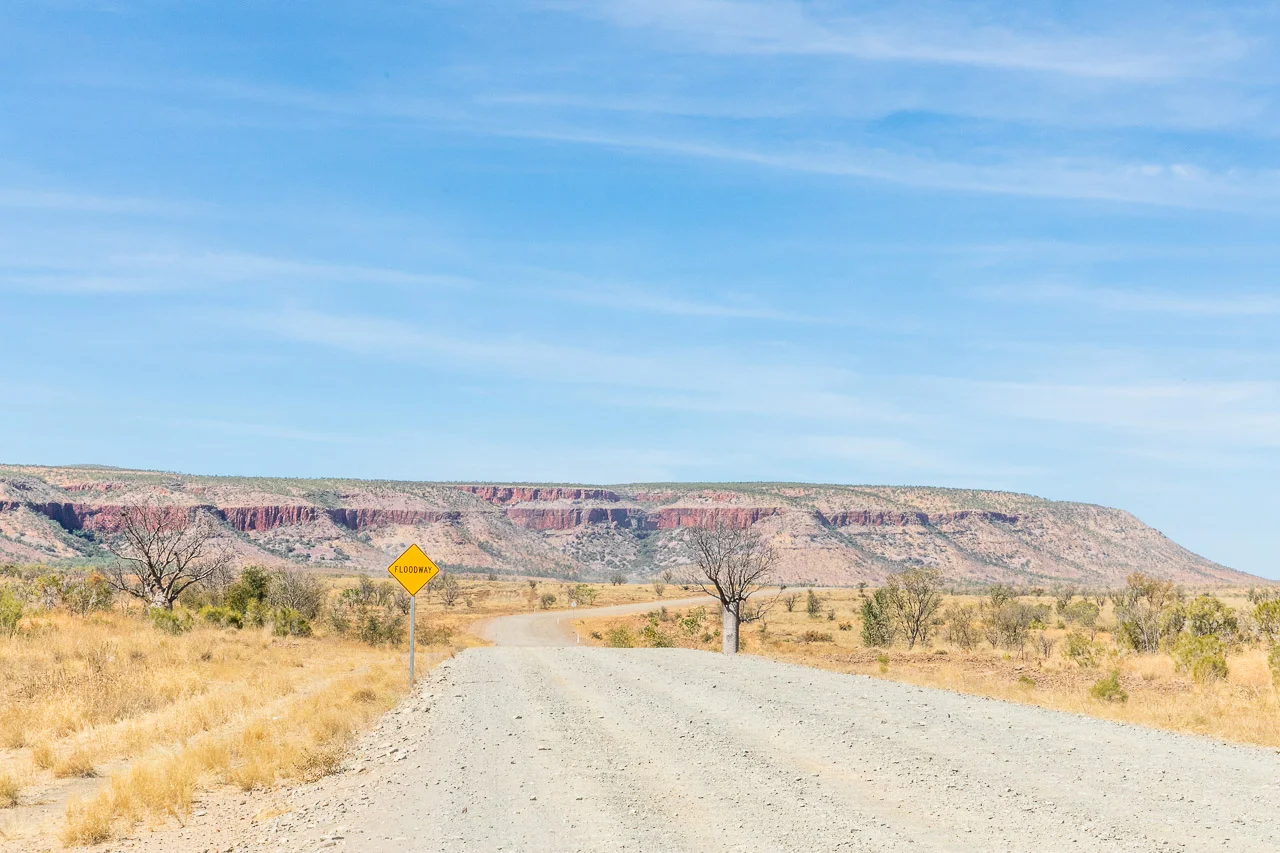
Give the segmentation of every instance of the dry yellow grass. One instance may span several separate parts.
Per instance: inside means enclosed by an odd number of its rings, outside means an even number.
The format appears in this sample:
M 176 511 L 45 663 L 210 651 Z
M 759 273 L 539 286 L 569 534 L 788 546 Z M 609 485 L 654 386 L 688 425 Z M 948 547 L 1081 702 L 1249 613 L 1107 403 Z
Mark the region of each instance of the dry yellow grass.
M 107 839 L 141 822 L 186 813 L 198 788 L 225 783 L 247 788 L 272 785 L 279 779 L 309 778 L 337 764 L 350 738 L 396 701 L 404 689 L 402 650 L 369 647 L 336 638 L 276 638 L 261 630 L 240 631 L 202 626 L 180 637 L 161 634 L 139 617 L 113 613 L 84 618 L 51 612 L 28 622 L 17 636 L 0 639 L 0 668 L 7 674 L 0 687 L 0 772 L 8 778 L 23 770 L 32 775 L 30 784 L 56 797 L 60 778 L 90 778 L 106 763 L 117 769 L 89 798 L 67 804 L 66 843 L 88 843 Z
M 11 773 L 0 773 L 0 809 L 11 808 L 18 805 L 21 786 L 16 776 Z
M 759 623 L 742 626 L 743 652 L 841 672 L 857 673 L 1165 729 L 1280 749 L 1280 707 L 1263 649 L 1241 648 L 1228 656 L 1229 679 L 1200 686 L 1176 671 L 1170 656 L 1122 654 L 1115 650 L 1106 631 L 1100 630 L 1096 638 L 1112 651 L 1098 668 L 1082 668 L 1060 656 L 1066 631 L 1052 626 L 1043 632 L 1054 644 L 1053 652 L 1043 657 L 1029 641 L 1024 654 L 993 649 L 985 642 L 969 652 L 934 637 L 926 648 L 867 649 L 861 644 L 860 596 L 855 590 L 823 592 L 820 617 L 811 618 L 805 610 L 804 590 L 792 612 L 778 605 L 765 621 L 763 633 Z M 708 606 L 705 629 L 689 635 L 676 620 L 688 611 L 671 611 L 656 627 L 677 646 L 718 651 L 719 612 Z M 644 614 L 625 618 L 577 620 L 583 641 L 607 645 L 609 630 L 623 626 L 639 645 L 644 645 L 643 630 L 650 621 Z M 1108 702 L 1090 697 L 1089 688 L 1113 668 L 1118 669 L 1128 702 Z M 948 597 L 946 604 L 976 602 L 972 596 Z M 1244 600 L 1225 596 L 1226 602 L 1244 608 Z M 1108 625 L 1112 610 L 1107 604 L 1101 622 Z
M 323 620 L 317 621 L 315 637 L 278 639 L 263 629 L 234 630 L 198 622 L 189 633 L 173 636 L 158 632 L 137 612 L 110 612 L 81 617 L 51 610 L 25 618 L 18 635 L 0 637 L 0 805 L 12 810 L 5 831 L 12 837 L 38 838 L 52 829 L 68 845 L 92 844 L 116 837 L 136 826 L 187 814 L 198 791 L 225 784 L 243 789 L 268 788 L 282 781 L 315 779 L 339 767 L 351 740 L 397 701 L 405 690 L 406 648 L 368 646 L 326 634 Z M 558 582 L 494 582 L 463 579 L 458 600 L 447 608 L 436 594 L 418 596 L 419 671 L 461 648 L 483 642 L 467 631 L 479 619 L 543 608 L 542 595 L 556 596 L 549 609 L 567 608 L 571 585 Z M 19 778 L 44 800 L 63 798 L 73 780 L 89 780 L 87 792 L 67 799 L 65 825 L 52 828 L 21 819 L 28 808 L 18 804 Z M 592 585 L 598 605 L 654 599 L 650 585 Z M 334 587 L 354 585 L 357 579 L 339 579 Z

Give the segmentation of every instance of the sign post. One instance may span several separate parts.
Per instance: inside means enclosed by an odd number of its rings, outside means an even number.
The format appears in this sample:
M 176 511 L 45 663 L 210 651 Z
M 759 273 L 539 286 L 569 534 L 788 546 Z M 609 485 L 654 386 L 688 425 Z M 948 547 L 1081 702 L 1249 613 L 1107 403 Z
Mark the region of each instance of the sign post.
M 416 595 L 425 586 L 441 571 L 417 544 L 413 544 L 388 567 L 388 572 L 401 584 L 411 597 L 409 639 L 410 650 L 409 657 L 409 685 L 411 690 L 414 683 L 414 667 L 416 652 Z

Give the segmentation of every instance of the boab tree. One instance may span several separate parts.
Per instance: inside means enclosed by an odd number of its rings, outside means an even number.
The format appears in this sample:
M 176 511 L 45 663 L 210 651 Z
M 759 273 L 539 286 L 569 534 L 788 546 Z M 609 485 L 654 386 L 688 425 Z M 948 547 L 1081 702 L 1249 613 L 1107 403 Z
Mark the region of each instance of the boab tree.
M 224 574 L 230 566 L 230 553 L 217 547 L 218 527 L 207 513 L 192 508 L 149 505 L 120 507 L 112 521 L 116 536 L 109 548 L 118 560 L 108 573 L 108 581 L 114 588 L 144 601 L 151 607 L 171 609 L 180 594 L 193 584 L 209 582 Z
M 776 599 L 751 607 L 748 602 L 749 597 L 769 582 L 777 560 L 776 553 L 760 534 L 745 528 L 733 528 L 718 520 L 713 527 L 693 527 L 690 540 L 699 576 L 696 580 L 706 593 L 719 599 L 722 612 L 722 650 L 724 654 L 736 654 L 739 649 L 739 628 L 742 623 L 755 621 L 765 616 Z

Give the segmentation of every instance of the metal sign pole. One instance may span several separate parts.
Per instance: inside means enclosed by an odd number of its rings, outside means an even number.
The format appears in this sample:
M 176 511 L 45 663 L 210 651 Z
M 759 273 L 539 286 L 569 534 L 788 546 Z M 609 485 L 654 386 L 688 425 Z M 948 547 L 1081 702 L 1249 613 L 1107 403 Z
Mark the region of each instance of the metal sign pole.
M 411 691 L 414 683 L 414 669 L 416 645 L 415 640 L 416 614 L 416 595 L 411 596 L 410 613 L 409 642 L 410 647 L 409 662 L 409 686 Z

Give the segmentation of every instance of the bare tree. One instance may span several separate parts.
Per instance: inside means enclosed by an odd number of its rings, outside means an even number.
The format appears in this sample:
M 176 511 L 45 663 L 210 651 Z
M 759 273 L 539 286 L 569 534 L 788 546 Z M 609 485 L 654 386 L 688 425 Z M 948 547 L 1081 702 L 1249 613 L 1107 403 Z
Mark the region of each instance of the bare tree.
M 748 598 L 770 580 L 777 559 L 776 552 L 760 535 L 745 528 L 737 529 L 718 522 L 711 528 L 693 528 L 690 542 L 700 577 L 698 581 L 705 592 L 719 599 L 722 611 L 722 650 L 724 654 L 736 654 L 739 649 L 739 628 L 741 623 L 755 621 L 763 617 L 777 600 L 777 596 L 765 604 L 749 607 Z
M 152 607 L 171 609 L 180 594 L 194 584 L 211 582 L 226 574 L 231 562 L 230 554 L 217 546 L 218 526 L 207 513 L 191 508 L 148 505 L 134 505 L 119 508 L 112 520 L 116 532 L 115 541 L 109 548 L 118 560 L 108 573 L 107 582 L 116 589 L 142 600 Z
M 917 642 L 927 643 L 931 630 L 933 618 L 942 605 L 941 576 L 935 569 L 915 568 L 890 576 L 888 580 L 889 599 L 908 642 L 908 647 L 912 649 Z
M 308 620 L 313 620 L 317 618 L 328 595 L 328 590 L 324 583 L 315 575 L 295 569 L 280 569 L 272 575 L 269 597 L 269 601 L 273 607 L 285 607 L 295 610 Z

